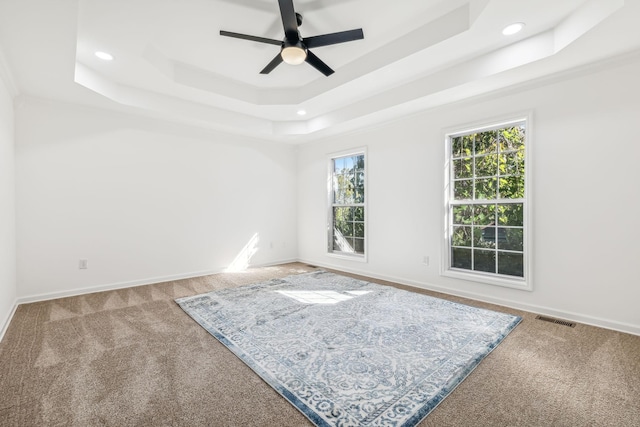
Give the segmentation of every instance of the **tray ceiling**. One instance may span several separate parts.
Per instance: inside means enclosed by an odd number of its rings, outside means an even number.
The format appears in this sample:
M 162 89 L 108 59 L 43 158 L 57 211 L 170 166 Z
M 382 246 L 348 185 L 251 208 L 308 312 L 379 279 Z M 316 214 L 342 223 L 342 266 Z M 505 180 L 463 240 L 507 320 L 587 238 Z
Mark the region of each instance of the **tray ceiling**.
M 294 0 L 295 10 L 304 16 L 301 34 L 307 36 L 363 28 L 365 39 L 313 49 L 316 54 L 337 72 L 327 78 L 305 63 L 295 66 L 283 64 L 266 76 L 258 73 L 280 50 L 275 46 L 219 36 L 220 29 L 275 39 L 284 38 L 277 0 L 59 0 L 4 0 L 0 6 L 0 45 L 8 68 L 19 93 L 141 113 L 190 124 L 271 139 L 301 141 L 362 126 L 536 79 L 636 50 L 640 47 L 640 31 L 635 23 L 640 15 L 639 0 L 408 0 L 393 2 L 378 0 Z M 526 23 L 522 32 L 508 37 L 501 32 L 506 25 L 516 22 Z M 97 50 L 112 53 L 114 61 L 102 61 L 94 55 Z

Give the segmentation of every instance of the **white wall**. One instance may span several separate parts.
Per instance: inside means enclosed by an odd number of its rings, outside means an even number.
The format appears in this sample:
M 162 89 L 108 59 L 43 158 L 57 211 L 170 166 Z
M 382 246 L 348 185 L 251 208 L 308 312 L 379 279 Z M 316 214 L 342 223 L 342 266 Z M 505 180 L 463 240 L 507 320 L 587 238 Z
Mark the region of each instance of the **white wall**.
M 228 266 L 256 232 L 260 239 L 252 264 L 275 263 L 294 259 L 472 297 L 640 334 L 640 292 L 635 265 L 640 257 L 638 217 L 640 170 L 640 143 L 636 126 L 640 117 L 640 62 L 637 58 L 551 82 L 433 110 L 367 130 L 298 146 L 290 146 L 190 129 L 164 122 L 22 97 L 16 110 L 17 296 L 24 300 L 110 287 L 130 285 L 218 271 Z M 528 110 L 533 110 L 531 153 L 533 169 L 533 293 L 441 277 L 438 270 L 441 254 L 444 144 L 443 130 Z M 363 145 L 368 147 L 369 234 L 368 263 L 349 262 L 326 256 L 326 186 L 327 154 Z M 0 317 L 9 311 L 16 294 L 11 241 L 13 232 L 12 113 L 10 98 L 3 91 L 0 95 L 0 145 L 2 152 L 0 195 L 4 252 L 0 265 Z M 77 269 L 80 258 L 89 260 L 88 270 Z M 430 256 L 430 266 L 422 265 L 423 256 Z
M 640 256 L 640 140 L 637 126 L 640 122 L 640 61 L 636 54 L 635 59 L 567 77 L 562 80 L 458 104 L 445 108 L 426 112 L 372 129 L 301 146 L 299 154 L 299 208 L 298 237 L 299 257 L 304 261 L 476 298 L 640 334 L 640 284 L 637 267 Z M 444 147 L 443 129 L 495 118 L 527 110 L 533 110 L 533 138 L 531 142 L 533 223 L 533 292 L 523 291 L 442 277 L 439 273 L 443 227 L 443 183 Z M 328 153 L 360 146 L 368 146 L 368 263 L 335 259 L 326 255 L 326 178 Z M 422 265 L 423 256 L 430 256 L 430 266 Z
M 85 290 L 146 283 L 219 271 L 228 267 L 257 232 L 259 239 L 252 266 L 297 259 L 296 223 L 297 217 L 295 147 L 185 128 L 165 122 L 30 98 L 20 98 L 21 106 L 16 109 L 17 270 L 19 300 L 76 293 Z M 88 259 L 88 270 L 79 270 L 79 259 Z
M 0 340 L 13 308 L 16 298 L 16 265 L 15 212 L 14 147 L 14 121 L 13 100 L 0 77 Z

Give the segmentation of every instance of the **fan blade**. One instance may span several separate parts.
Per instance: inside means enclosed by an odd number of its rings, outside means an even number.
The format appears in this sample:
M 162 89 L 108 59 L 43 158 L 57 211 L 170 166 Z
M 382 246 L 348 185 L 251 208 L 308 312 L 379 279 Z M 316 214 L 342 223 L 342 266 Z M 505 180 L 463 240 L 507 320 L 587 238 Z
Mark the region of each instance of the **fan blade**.
M 293 0 L 278 0 L 285 34 L 287 40 L 294 42 L 298 42 L 299 38 L 297 18 L 294 9 Z
M 315 55 L 311 51 L 307 51 L 307 56 L 305 61 L 322 73 L 326 76 L 329 76 L 334 73 L 334 70 L 332 69 Z
M 304 38 L 303 43 L 309 48 L 313 48 L 346 42 L 363 39 L 364 35 L 362 29 L 357 29 L 353 30 L 339 32 Z
M 282 41 L 266 38 L 248 35 L 237 33 L 221 30 L 220 33 L 221 36 L 225 36 L 258 42 L 282 46 Z
M 279 52 L 278 55 L 275 57 L 273 59 L 260 73 L 261 74 L 268 74 L 276 68 L 279 64 L 283 62 L 283 60 Z

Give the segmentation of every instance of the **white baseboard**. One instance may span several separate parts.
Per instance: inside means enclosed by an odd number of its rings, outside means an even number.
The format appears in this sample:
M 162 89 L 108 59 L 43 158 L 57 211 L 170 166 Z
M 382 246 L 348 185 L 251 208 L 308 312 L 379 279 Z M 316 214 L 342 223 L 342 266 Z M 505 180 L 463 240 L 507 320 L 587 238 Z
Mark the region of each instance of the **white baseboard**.
M 189 278 L 198 277 L 206 275 L 221 273 L 223 269 L 214 270 L 194 272 L 167 276 L 148 278 L 138 280 L 91 286 L 64 291 L 60 291 L 24 296 L 18 298 L 18 304 L 22 304 L 49 300 L 68 297 L 81 295 L 112 290 L 121 289 L 158 283 Z
M 0 324 L 0 342 L 1 342 L 8 328 L 15 313 L 17 309 L 18 303 L 16 299 L 13 304 L 12 308 L 6 317 Z
M 573 312 L 569 312 L 558 310 L 548 307 L 528 304 L 506 299 L 489 297 L 481 294 L 471 292 L 457 291 L 428 283 L 392 276 L 388 276 L 357 269 L 350 268 L 300 259 L 299 262 L 305 263 L 317 266 L 364 276 L 432 291 L 454 296 L 462 297 L 524 311 L 556 317 L 580 323 L 626 333 L 640 336 L 640 326 Z
M 16 300 L 16 305 L 81 295 L 112 290 L 122 289 L 158 283 L 205 276 L 224 272 L 227 267 L 221 267 L 210 270 L 192 272 L 166 276 L 147 278 L 138 280 L 114 283 L 80 288 L 64 291 L 59 291 L 32 295 L 20 297 Z M 288 260 L 275 261 L 270 263 L 250 265 L 251 268 L 274 266 L 297 261 L 295 258 Z
M 640 330 L 639 326 L 596 317 L 579 313 L 567 312 L 547 307 L 528 304 L 506 299 L 487 297 L 481 294 L 471 292 L 455 291 L 425 282 L 421 282 L 394 276 L 383 275 L 361 270 L 301 259 L 288 259 L 257 265 L 252 265 L 253 268 L 274 266 L 294 262 L 298 262 L 364 276 L 437 292 L 450 295 L 462 297 L 524 311 L 556 317 L 589 325 L 640 336 Z M 64 291 L 41 294 L 18 298 L 14 303 L 12 311 L 0 326 L 0 342 L 19 304 L 35 302 L 99 292 L 126 288 L 170 281 L 204 276 L 224 272 L 226 268 L 202 271 L 109 284 Z

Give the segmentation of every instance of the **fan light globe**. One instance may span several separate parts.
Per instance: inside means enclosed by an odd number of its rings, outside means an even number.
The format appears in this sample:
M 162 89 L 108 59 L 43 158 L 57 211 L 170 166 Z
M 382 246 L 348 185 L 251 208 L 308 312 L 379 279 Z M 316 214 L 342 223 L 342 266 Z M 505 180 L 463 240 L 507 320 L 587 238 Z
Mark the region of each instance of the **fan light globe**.
M 291 65 L 298 65 L 305 61 L 307 54 L 305 50 L 297 46 L 290 46 L 284 48 L 281 52 L 281 56 L 284 62 Z

